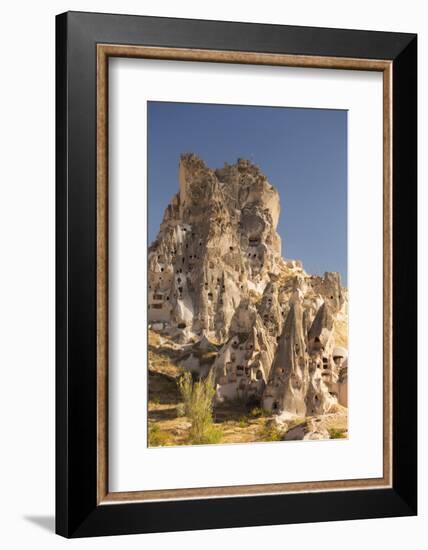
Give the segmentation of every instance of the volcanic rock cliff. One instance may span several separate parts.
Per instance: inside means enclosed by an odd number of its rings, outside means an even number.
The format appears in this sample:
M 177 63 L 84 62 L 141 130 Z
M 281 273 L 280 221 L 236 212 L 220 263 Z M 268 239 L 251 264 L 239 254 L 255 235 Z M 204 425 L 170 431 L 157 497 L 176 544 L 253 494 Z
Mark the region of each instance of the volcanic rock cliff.
M 307 416 L 327 413 L 336 402 L 347 406 L 347 290 L 342 287 L 339 273 L 326 273 L 321 277 L 308 275 L 299 261 L 282 259 L 281 238 L 276 231 L 280 210 L 279 194 L 258 167 L 246 160 L 238 159 L 237 163 L 213 171 L 193 153 L 181 156 L 179 167 L 179 189 L 167 207 L 156 239 L 149 248 L 148 267 L 148 317 L 151 328 L 174 339 L 183 349 L 183 366 L 203 375 L 210 367 L 215 369 L 218 401 L 240 399 L 253 400 L 269 410 Z M 211 361 L 202 360 L 207 351 Z

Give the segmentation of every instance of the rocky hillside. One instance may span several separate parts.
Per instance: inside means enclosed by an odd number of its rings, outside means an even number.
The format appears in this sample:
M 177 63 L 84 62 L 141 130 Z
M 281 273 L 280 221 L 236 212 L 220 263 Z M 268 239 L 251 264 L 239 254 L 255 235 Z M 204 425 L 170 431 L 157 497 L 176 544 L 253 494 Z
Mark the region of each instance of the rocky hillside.
M 151 329 L 172 339 L 180 350 L 180 365 L 203 377 L 211 368 L 215 370 L 217 403 L 249 402 L 273 412 L 303 417 L 325 415 L 339 405 L 347 407 L 347 291 L 341 284 L 339 273 L 325 273 L 323 277 L 309 275 L 298 260 L 284 260 L 280 237 L 276 230 L 280 212 L 279 194 L 258 167 L 246 160 L 238 159 L 236 164 L 213 170 L 194 154 L 184 154 L 179 163 L 179 189 L 166 209 L 157 238 L 149 248 L 148 317 Z

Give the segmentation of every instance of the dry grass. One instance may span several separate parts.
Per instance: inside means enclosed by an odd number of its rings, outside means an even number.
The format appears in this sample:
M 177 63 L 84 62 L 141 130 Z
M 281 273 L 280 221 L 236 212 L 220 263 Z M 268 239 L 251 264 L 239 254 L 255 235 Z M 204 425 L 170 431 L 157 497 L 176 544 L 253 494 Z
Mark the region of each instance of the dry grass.
M 339 430 L 334 428 L 330 428 L 328 431 L 330 436 L 330 439 L 342 439 L 347 437 L 347 433 L 346 430 Z
M 186 445 L 188 440 L 190 424 L 186 418 L 174 418 L 169 420 L 149 421 L 149 446 L 173 446 Z
M 172 347 L 170 342 L 163 338 L 153 331 L 149 329 L 149 347 L 148 360 L 149 364 L 148 375 L 149 405 L 149 412 L 151 408 L 150 403 L 153 405 L 160 404 L 177 404 L 180 400 L 180 396 L 177 387 L 177 379 L 184 373 L 183 369 L 176 364 L 176 360 L 177 353 Z
M 170 437 L 167 431 L 161 430 L 158 424 L 153 424 L 149 426 L 149 431 L 148 435 L 149 445 L 151 447 L 166 446 L 170 444 Z
M 282 431 L 271 421 L 265 420 L 260 428 L 259 433 L 259 441 L 268 442 L 281 441 L 284 435 Z

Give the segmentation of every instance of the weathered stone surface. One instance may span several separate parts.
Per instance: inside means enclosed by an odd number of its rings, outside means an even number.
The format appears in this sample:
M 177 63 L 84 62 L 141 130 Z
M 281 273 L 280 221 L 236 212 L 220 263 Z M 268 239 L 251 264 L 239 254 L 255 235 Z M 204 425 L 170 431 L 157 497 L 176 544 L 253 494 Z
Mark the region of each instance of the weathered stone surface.
M 309 440 L 338 439 L 347 439 L 348 424 L 347 409 L 338 405 L 333 408 L 334 412 L 316 417 L 310 417 L 303 421 L 297 421 L 296 425 L 291 425 L 285 430 L 284 441 Z
M 308 380 L 308 361 L 302 319 L 302 309 L 299 301 L 291 304 L 279 341 L 272 367 L 268 385 L 264 393 L 263 408 L 279 411 L 285 410 L 294 414 L 304 416 L 306 412 L 305 396 L 307 392 Z
M 149 249 L 149 321 L 167 323 L 170 333 L 175 332 L 183 341 L 206 334 L 220 341 L 227 339 L 231 321 L 239 304 L 252 291 L 258 294 L 263 291 L 269 279 L 269 273 L 278 272 L 281 262 L 281 242 L 276 230 L 279 213 L 279 195 L 258 168 L 247 161 L 239 160 L 236 165 L 227 166 L 215 172 L 206 167 L 202 160 L 192 154 L 182 155 L 179 168 L 179 190 L 166 209 L 163 221 L 156 240 Z
M 280 212 L 279 194 L 258 167 L 246 160 L 238 159 L 237 163 L 213 171 L 195 154 L 184 154 L 179 163 L 179 189 L 166 209 L 157 238 L 149 248 L 148 271 L 148 318 L 153 330 L 167 334 L 183 349 L 182 366 L 203 376 L 212 367 L 215 371 L 218 401 L 238 399 L 254 402 L 274 412 L 303 416 L 327 414 L 337 402 L 347 407 L 347 290 L 342 287 L 339 273 L 325 273 L 323 277 L 308 275 L 299 260 L 286 260 L 282 257 L 281 240 L 276 230 Z

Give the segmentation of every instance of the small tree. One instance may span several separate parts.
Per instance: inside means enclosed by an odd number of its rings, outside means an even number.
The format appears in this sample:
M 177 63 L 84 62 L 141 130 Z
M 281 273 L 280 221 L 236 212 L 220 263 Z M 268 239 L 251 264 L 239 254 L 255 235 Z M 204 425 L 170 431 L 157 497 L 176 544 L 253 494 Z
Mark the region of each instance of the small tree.
M 213 409 L 213 399 L 215 394 L 214 379 L 212 371 L 210 371 L 207 377 L 194 382 L 191 373 L 187 372 L 182 375 L 178 381 L 178 387 L 184 403 L 185 411 L 186 416 L 190 419 L 191 423 L 190 435 L 189 439 L 192 444 L 198 444 L 219 443 L 222 434 L 221 429 L 215 428 L 212 415 Z

